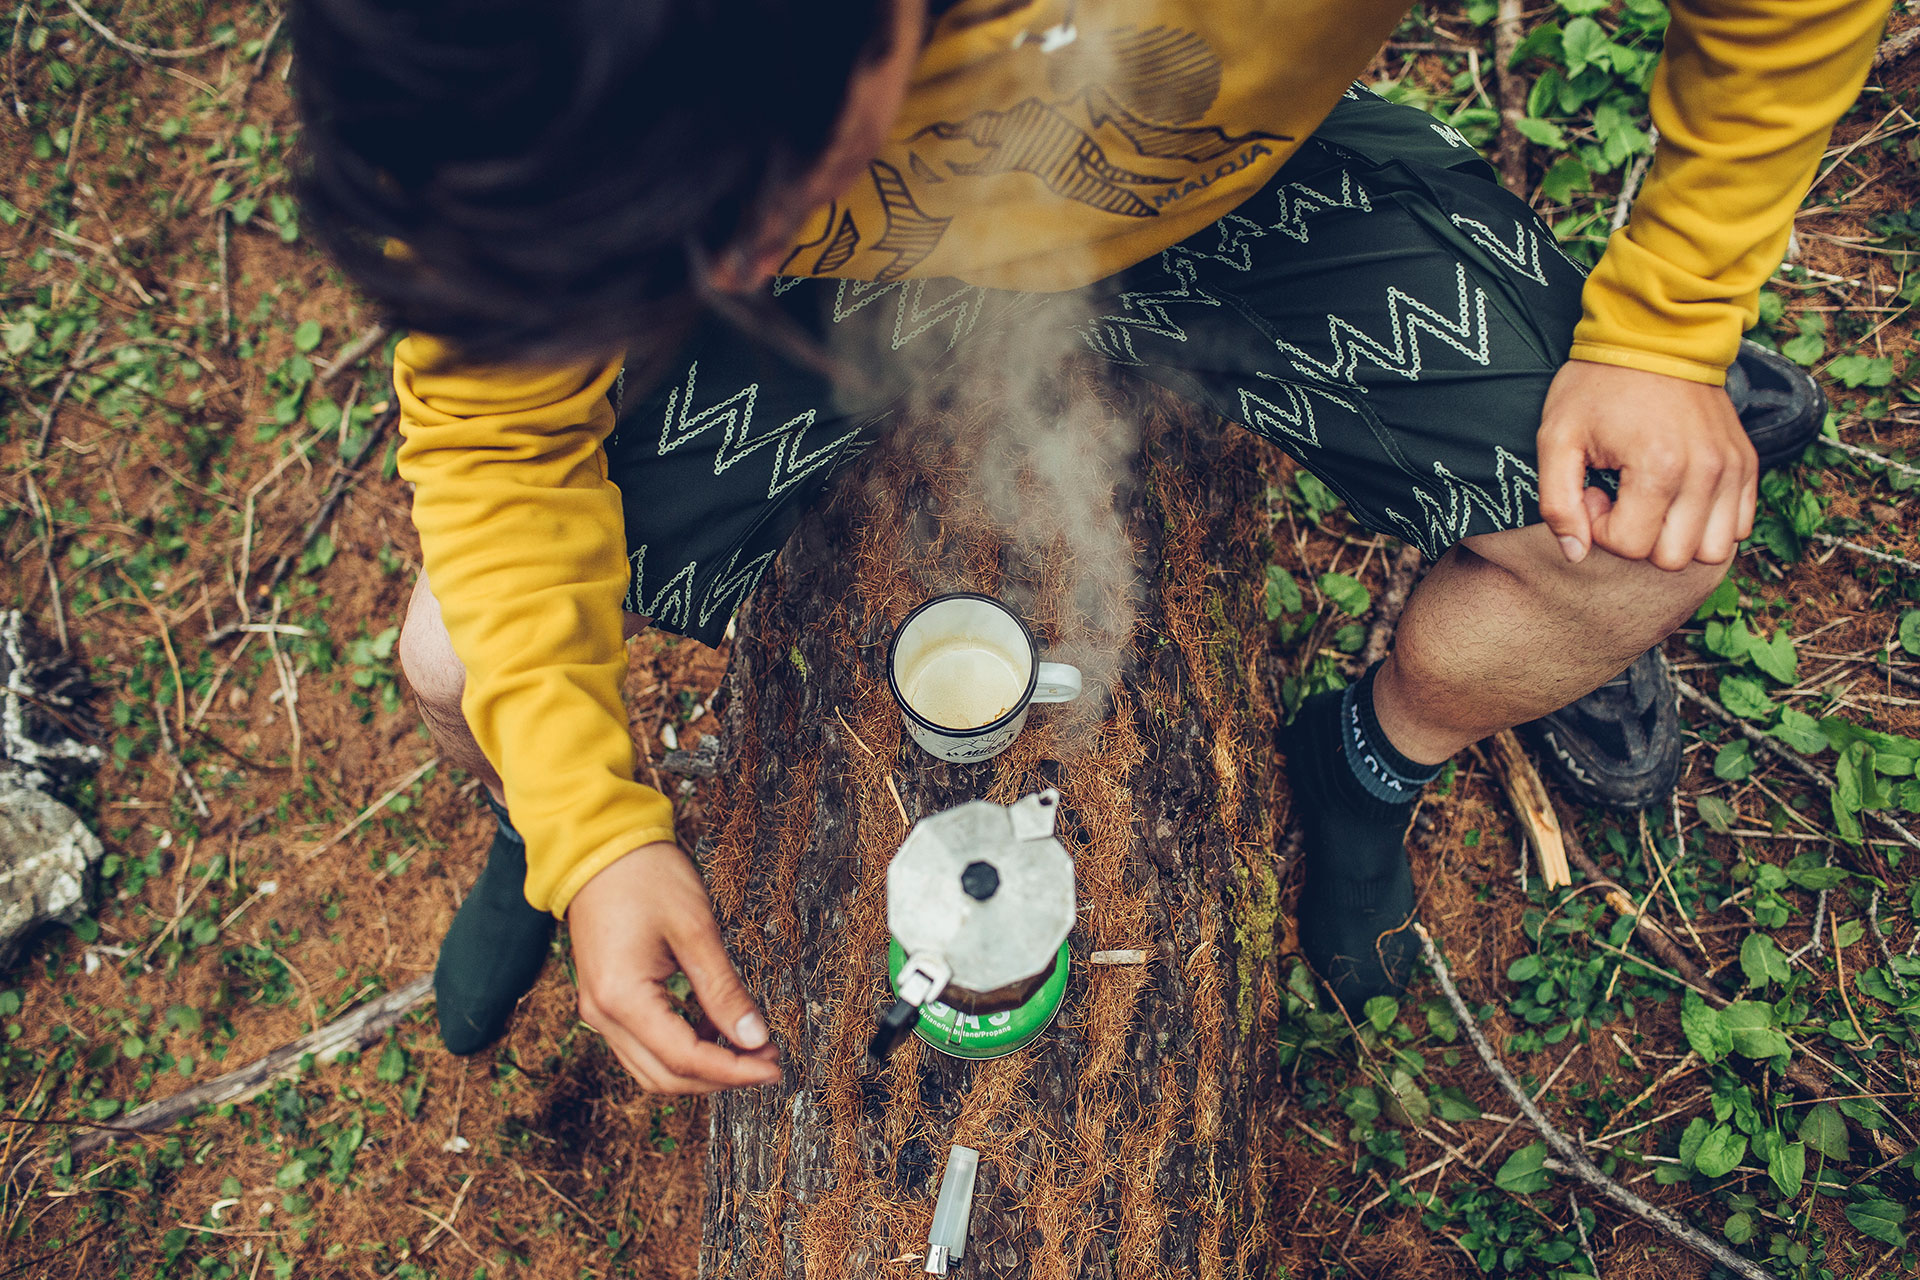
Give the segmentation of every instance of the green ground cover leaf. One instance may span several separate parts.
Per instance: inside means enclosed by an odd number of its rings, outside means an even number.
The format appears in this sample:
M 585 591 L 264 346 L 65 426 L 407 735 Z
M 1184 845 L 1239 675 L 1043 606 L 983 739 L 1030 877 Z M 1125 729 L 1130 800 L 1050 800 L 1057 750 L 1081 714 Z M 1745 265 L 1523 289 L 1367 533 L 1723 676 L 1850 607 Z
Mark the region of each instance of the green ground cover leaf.
M 1740 962 L 1749 987 L 1760 988 L 1772 983 L 1785 983 L 1791 972 L 1788 962 L 1772 938 L 1765 933 L 1752 933 L 1746 938 L 1741 947 Z
M 1320 574 L 1318 585 L 1323 594 L 1334 604 L 1350 615 L 1357 617 L 1363 616 L 1370 606 L 1371 598 L 1369 590 L 1352 576 L 1338 573 Z
M 1721 678 L 1718 697 L 1725 708 L 1737 716 L 1747 719 L 1765 719 L 1771 714 L 1774 705 L 1762 682 L 1749 676 L 1731 674 Z
M 1723 1177 L 1737 1167 L 1747 1151 L 1748 1139 L 1725 1124 L 1716 1124 L 1706 1131 L 1694 1152 L 1693 1165 L 1696 1170 L 1709 1177 Z
M 1770 731 L 1772 735 L 1802 754 L 1819 755 L 1827 749 L 1828 741 L 1818 721 L 1812 716 L 1793 707 L 1787 707 L 1782 710 L 1780 722 Z
M 1303 599 L 1298 585 L 1292 575 L 1278 565 L 1268 565 L 1265 598 L 1265 610 L 1267 619 L 1272 622 L 1285 613 L 1299 613 L 1303 607 Z
M 1724 781 L 1741 781 L 1752 774 L 1756 766 L 1751 750 L 1744 739 L 1737 739 L 1726 744 L 1716 753 L 1713 769 L 1714 776 Z M 1730 809 L 1722 800 L 1722 805 Z
M 1739 815 L 1725 799 L 1712 795 L 1701 795 L 1696 800 L 1696 810 L 1712 830 L 1723 834 L 1732 829 Z M 1740 778 L 1751 772 L 1751 761 L 1749 757 L 1748 767 Z
M 1682 1030 L 1690 1046 L 1708 1065 L 1717 1062 L 1733 1049 L 1731 1033 L 1723 1024 L 1719 1012 L 1710 1006 L 1696 993 L 1690 990 L 1684 994 L 1681 1015 Z
M 1798 1195 L 1804 1178 L 1806 1162 L 1806 1148 L 1803 1142 L 1784 1143 L 1777 1143 L 1768 1161 L 1769 1176 L 1782 1197 L 1790 1199 Z
M 1906 1215 L 1905 1209 L 1895 1201 L 1875 1196 L 1845 1207 L 1845 1215 L 1855 1229 L 1872 1239 L 1894 1246 L 1904 1245 L 1906 1237 L 1902 1228 Z
M 1729 1036 L 1733 1052 L 1750 1059 L 1765 1059 L 1788 1054 L 1790 1050 L 1786 1037 L 1777 1027 L 1772 1006 L 1762 1002 L 1741 1000 L 1733 1002 L 1718 1012 L 1720 1021 Z
M 1753 640 L 1749 647 L 1749 655 L 1756 666 L 1781 684 L 1792 685 L 1797 680 L 1797 652 L 1793 641 L 1785 627 L 1780 627 L 1769 641 Z
M 1545 1141 L 1537 1141 L 1516 1151 L 1508 1157 L 1496 1174 L 1495 1181 L 1498 1187 L 1513 1194 L 1520 1195 L 1535 1193 L 1543 1190 L 1548 1186 L 1549 1178 L 1544 1166 L 1547 1150 Z

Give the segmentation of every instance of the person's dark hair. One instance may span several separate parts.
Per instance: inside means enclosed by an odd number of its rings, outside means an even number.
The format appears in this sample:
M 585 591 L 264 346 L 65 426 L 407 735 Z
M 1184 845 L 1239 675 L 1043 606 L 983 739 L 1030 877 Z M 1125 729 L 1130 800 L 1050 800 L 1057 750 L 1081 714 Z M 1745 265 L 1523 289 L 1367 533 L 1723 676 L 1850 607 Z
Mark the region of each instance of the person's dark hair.
M 482 360 L 581 355 L 673 340 L 694 313 L 689 262 L 724 250 L 767 194 L 803 176 L 825 152 L 857 66 L 885 50 L 894 23 L 886 0 L 297 0 L 291 14 L 304 141 L 301 188 L 304 218 L 353 279 L 401 324 L 451 341 L 468 356 Z

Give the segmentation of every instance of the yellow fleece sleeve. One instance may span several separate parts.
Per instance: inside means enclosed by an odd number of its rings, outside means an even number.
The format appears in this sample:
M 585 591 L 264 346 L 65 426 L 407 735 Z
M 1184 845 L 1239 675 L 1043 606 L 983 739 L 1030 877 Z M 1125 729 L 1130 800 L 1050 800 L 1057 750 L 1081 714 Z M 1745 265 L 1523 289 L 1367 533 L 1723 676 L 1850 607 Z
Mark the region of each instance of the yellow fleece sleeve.
M 1614 235 L 1583 291 L 1583 318 L 1576 329 L 1570 356 L 1720 385 L 1742 334 L 1756 320 L 1758 292 L 1783 257 L 1795 214 L 1811 185 L 1833 126 L 1859 94 L 1888 11 L 1890 0 L 1671 0 L 1671 22 L 1650 92 L 1651 115 L 1661 140 L 1628 224 Z
M 620 690 L 626 668 L 621 606 L 628 579 L 620 492 L 608 480 L 602 443 L 614 424 L 606 393 L 619 372 L 619 362 L 560 368 L 462 368 L 441 343 L 413 335 L 396 348 L 394 380 L 401 416 L 400 474 L 414 484 L 413 517 L 421 539 L 423 561 L 455 652 L 467 670 L 462 710 L 484 754 L 503 779 L 509 811 L 527 846 L 526 898 L 534 906 L 562 917 L 575 892 L 608 864 L 645 844 L 674 838 L 670 803 L 659 791 L 633 781 L 633 750 Z

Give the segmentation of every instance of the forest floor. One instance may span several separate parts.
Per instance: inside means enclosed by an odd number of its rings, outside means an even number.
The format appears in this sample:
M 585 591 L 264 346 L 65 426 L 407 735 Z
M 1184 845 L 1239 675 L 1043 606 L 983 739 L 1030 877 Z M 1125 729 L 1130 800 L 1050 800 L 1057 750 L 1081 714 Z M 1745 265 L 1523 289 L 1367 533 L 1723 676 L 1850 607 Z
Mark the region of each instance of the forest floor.
M 0 983 L 0 1276 L 693 1276 L 703 1189 L 705 1106 L 643 1093 L 577 1016 L 565 943 L 497 1051 L 464 1061 L 445 1054 L 424 1007 L 376 1045 L 173 1129 L 72 1156 L 72 1136 L 253 1059 L 431 969 L 439 939 L 478 868 L 491 825 L 469 779 L 439 764 L 400 679 L 394 642 L 420 562 L 406 485 L 395 476 L 387 334 L 304 235 L 288 183 L 297 137 L 279 12 L 263 4 L 18 2 L 10 19 L 0 209 L 0 599 L 64 642 L 100 690 L 84 729 L 105 760 L 73 798 L 108 848 L 96 910 L 38 939 Z M 1766 480 L 1761 521 L 1726 586 L 1666 648 L 1688 686 L 1686 776 L 1672 802 L 1635 819 L 1561 806 L 1573 836 L 1692 967 L 1684 976 L 1653 956 L 1586 877 L 1559 892 L 1524 874 L 1520 832 L 1485 756 L 1466 753 L 1425 803 L 1415 846 L 1426 918 L 1499 1052 L 1607 1170 L 1784 1276 L 1910 1276 L 1920 1122 L 1920 848 L 1890 826 L 1920 827 L 1920 522 L 1920 393 L 1911 311 L 1920 298 L 1920 54 L 1900 52 L 1878 69 L 1837 133 L 1754 333 L 1814 370 L 1830 396 L 1829 441 Z M 1536 1136 L 1488 1084 L 1431 982 L 1349 1031 L 1296 986 L 1287 1011 L 1290 1143 L 1272 1178 L 1290 1275 L 1706 1275 L 1705 1263 L 1546 1169 Z M 1643 83 L 1660 0 L 1564 0 L 1527 16 L 1526 190 L 1575 255 L 1592 259 L 1646 144 Z M 1274 680 L 1291 698 L 1349 677 L 1395 547 L 1352 524 L 1326 490 L 1278 459 L 1272 466 Z M 1447 1 L 1412 17 L 1368 77 L 1489 147 L 1499 139 L 1490 4 Z M 651 634 L 633 642 L 627 706 L 646 767 L 704 737 L 728 653 Z M 702 787 L 667 776 L 689 848 L 703 831 Z M 1724 1011 L 1700 1000 L 1702 978 L 1736 1001 Z

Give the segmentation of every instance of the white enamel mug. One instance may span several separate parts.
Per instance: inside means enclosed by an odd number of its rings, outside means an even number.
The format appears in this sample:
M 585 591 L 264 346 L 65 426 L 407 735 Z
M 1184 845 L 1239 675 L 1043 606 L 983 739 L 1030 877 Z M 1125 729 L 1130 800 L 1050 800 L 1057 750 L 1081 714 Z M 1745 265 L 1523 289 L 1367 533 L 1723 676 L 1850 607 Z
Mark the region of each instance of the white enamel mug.
M 1031 704 L 1074 701 L 1082 691 L 1081 672 L 1071 665 L 1040 661 L 1037 645 L 1025 624 L 996 598 L 974 593 L 954 593 L 931 598 L 915 608 L 897 629 L 889 649 L 889 685 L 912 739 L 927 752 L 949 762 L 978 762 L 995 756 L 1011 745 L 1023 727 Z

